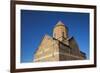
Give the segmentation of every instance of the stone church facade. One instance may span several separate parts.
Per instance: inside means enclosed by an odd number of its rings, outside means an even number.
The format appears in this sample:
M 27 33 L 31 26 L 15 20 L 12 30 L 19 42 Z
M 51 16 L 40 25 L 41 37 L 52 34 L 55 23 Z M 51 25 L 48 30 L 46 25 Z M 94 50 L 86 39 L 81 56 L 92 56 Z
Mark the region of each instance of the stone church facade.
M 86 59 L 86 56 L 84 52 L 83 54 L 82 50 L 81 52 L 76 41 L 74 37 L 69 37 L 68 34 L 68 27 L 66 27 L 60 20 L 56 25 L 53 30 L 53 37 L 49 36 L 50 35 L 45 35 L 42 40 L 39 46 L 34 55 L 34 57 L 33 61 L 35 62 L 39 62 L 52 61 L 60 61 L 75 60 L 82 60 Z

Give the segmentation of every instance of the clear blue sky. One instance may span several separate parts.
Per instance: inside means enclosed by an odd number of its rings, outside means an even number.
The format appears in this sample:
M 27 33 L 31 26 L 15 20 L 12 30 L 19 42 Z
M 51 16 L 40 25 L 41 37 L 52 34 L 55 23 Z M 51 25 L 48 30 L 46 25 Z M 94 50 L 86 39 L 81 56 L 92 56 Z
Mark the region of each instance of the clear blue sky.
M 21 62 L 32 62 L 33 60 L 34 53 L 38 47 L 41 41 L 45 34 L 47 34 L 51 36 L 52 36 L 53 29 L 56 24 L 58 21 L 62 21 L 69 29 L 69 34 L 70 38 L 72 35 L 76 40 L 79 46 L 81 51 L 85 52 L 88 59 L 89 59 L 89 13 L 84 13 L 68 12 L 60 12 L 46 11 L 42 11 L 26 10 L 21 10 Z

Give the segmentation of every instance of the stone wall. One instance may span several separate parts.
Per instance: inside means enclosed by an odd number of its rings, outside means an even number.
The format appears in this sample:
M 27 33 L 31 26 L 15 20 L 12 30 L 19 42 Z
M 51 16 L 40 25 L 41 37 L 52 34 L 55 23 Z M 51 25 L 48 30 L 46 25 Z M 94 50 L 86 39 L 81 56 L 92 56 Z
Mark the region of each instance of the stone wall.
M 43 39 L 38 49 L 35 54 L 34 59 L 35 63 L 37 61 L 55 61 L 59 60 L 59 55 L 55 55 L 54 52 L 58 52 L 59 50 L 58 49 L 59 45 L 58 47 L 58 41 L 54 40 L 53 41 L 53 37 L 52 39 L 51 37 L 46 35 Z
M 81 52 L 80 51 L 78 46 L 77 45 L 76 40 L 75 42 L 74 38 L 71 38 L 69 41 L 69 43 L 71 44 L 67 45 L 58 40 L 51 37 L 47 35 L 46 34 L 44 38 L 43 38 L 41 43 L 40 44 L 40 45 L 35 54 L 34 59 L 35 62 L 39 62 L 52 61 L 59 61 L 74 60 L 81 60 L 85 59 L 85 55 Z

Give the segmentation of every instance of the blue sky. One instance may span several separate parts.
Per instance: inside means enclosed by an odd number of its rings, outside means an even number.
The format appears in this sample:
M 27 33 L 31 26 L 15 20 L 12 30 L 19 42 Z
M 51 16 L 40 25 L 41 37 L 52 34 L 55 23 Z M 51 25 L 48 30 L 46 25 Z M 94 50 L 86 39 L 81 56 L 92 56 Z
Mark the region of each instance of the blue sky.
M 84 54 L 85 52 L 87 57 L 89 60 L 89 13 L 85 13 L 71 12 L 62 12 L 46 11 L 42 11 L 26 10 L 21 10 L 21 62 L 32 62 L 34 57 L 34 53 L 38 47 L 41 41 L 45 34 L 47 34 L 51 36 L 52 36 L 53 29 L 56 24 L 58 21 L 62 21 L 65 25 L 66 26 L 69 28 L 69 34 L 70 38 L 72 35 L 76 40 L 79 46 L 80 50 L 84 52 Z

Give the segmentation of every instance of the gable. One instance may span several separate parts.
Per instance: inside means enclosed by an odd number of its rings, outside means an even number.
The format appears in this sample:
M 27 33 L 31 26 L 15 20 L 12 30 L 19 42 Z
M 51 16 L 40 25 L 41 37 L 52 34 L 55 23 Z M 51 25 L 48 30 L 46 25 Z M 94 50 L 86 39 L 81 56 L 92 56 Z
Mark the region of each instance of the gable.
M 40 54 L 42 54 L 44 50 L 46 50 L 50 45 L 51 44 L 53 43 L 53 38 L 48 35 L 45 35 L 41 41 L 40 44 L 37 49 L 35 53 L 35 55 Z

